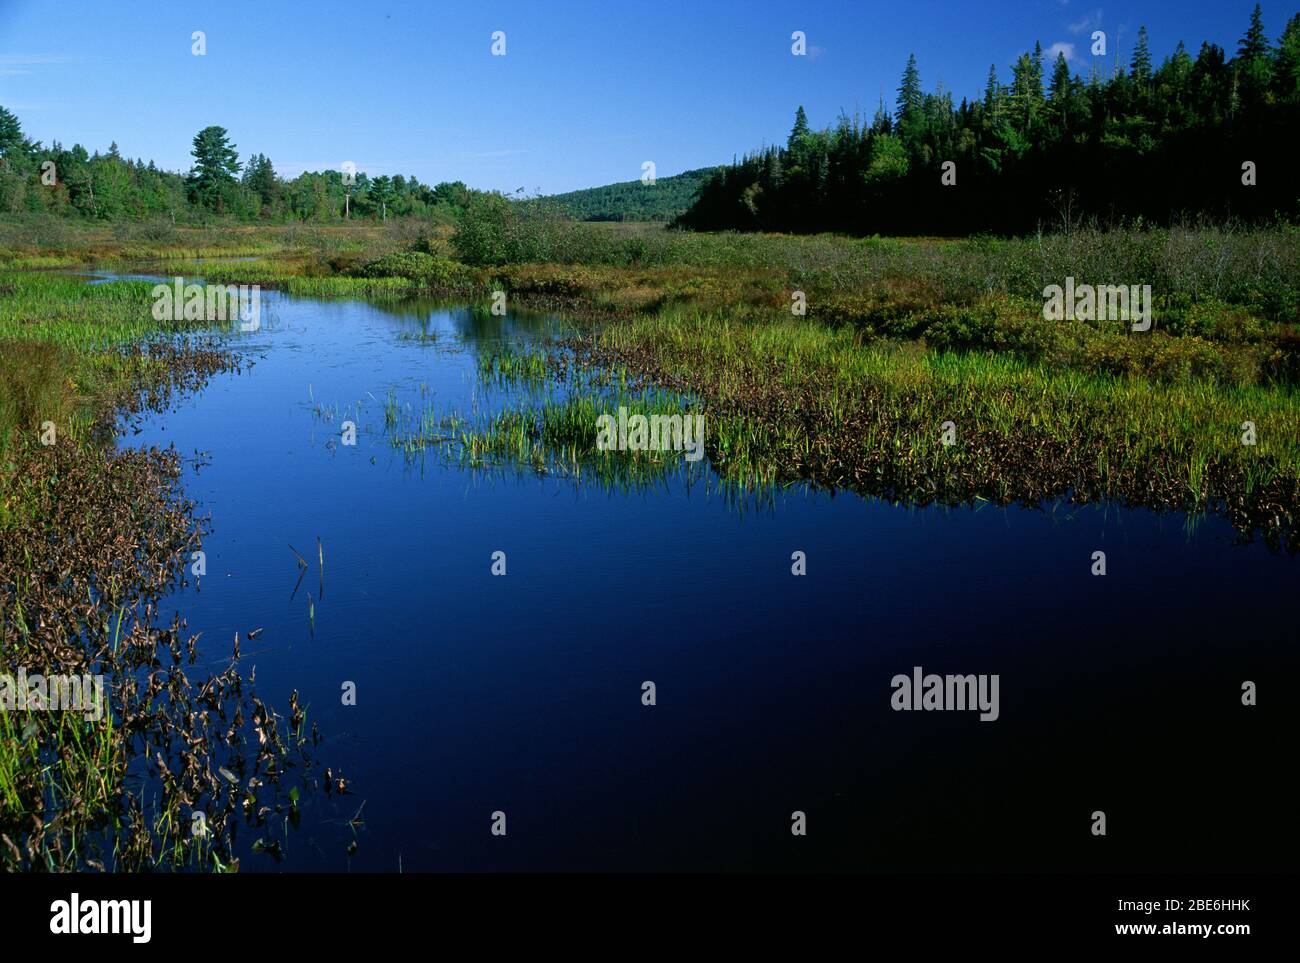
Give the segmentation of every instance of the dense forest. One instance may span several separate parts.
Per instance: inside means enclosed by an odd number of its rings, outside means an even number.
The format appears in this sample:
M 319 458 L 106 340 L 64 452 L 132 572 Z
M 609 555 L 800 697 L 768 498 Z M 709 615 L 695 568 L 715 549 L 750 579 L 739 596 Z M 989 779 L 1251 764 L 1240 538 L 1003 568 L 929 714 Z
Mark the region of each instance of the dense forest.
M 1086 81 L 1072 71 L 1064 55 L 1058 52 L 1045 88 L 1041 44 L 1017 60 L 1008 86 L 992 66 L 982 99 L 955 106 L 950 91 L 923 92 L 917 60 L 909 57 L 892 114 L 882 104 L 871 123 L 843 116 L 830 129 L 812 130 L 801 106 L 785 146 L 766 148 L 722 169 L 703 186 L 699 200 L 675 223 L 689 228 L 852 233 L 1021 233 L 1041 226 L 1066 227 L 1081 220 L 1166 222 L 1203 215 L 1256 220 L 1297 214 L 1295 130 L 1300 119 L 1300 14 L 1291 17 L 1276 45 L 1269 45 L 1258 4 L 1234 57 L 1206 42 L 1194 58 L 1181 43 L 1157 68 L 1153 65 L 1146 28 L 1139 30 L 1127 69 L 1098 55 Z
M 216 218 L 240 220 L 328 220 L 346 216 L 377 219 L 407 215 L 431 217 L 455 214 L 468 197 L 468 189 L 460 182 L 423 185 L 413 176 L 374 176 L 358 171 L 346 178 L 342 171 L 305 172 L 287 181 L 279 176 L 267 156 L 255 152 L 242 164 L 225 128 L 210 125 L 195 136 L 192 149 L 195 164 L 187 175 L 163 170 L 152 163 L 122 157 L 115 142 L 106 153 L 90 153 L 79 144 L 66 148 L 56 141 L 48 147 L 24 137 L 18 117 L 0 105 L 0 214 L 43 213 L 113 222 L 121 220 L 169 218 L 175 223 L 194 223 Z
M 624 182 L 548 196 L 550 200 L 575 219 L 591 221 L 669 221 L 684 213 L 694 203 L 703 185 L 719 168 L 703 168 L 656 179 L 652 185 L 638 180 Z
M 983 98 L 955 105 L 950 91 L 924 92 L 916 59 L 908 58 L 892 114 L 882 102 L 872 121 L 843 115 L 827 129 L 814 130 L 800 106 L 786 144 L 760 150 L 731 165 L 661 178 L 652 186 L 633 181 L 551 196 L 558 209 L 580 220 L 664 220 L 686 228 L 849 233 L 1019 233 L 1089 220 L 1164 223 L 1201 215 L 1256 220 L 1300 214 L 1300 193 L 1292 181 L 1300 116 L 1300 14 L 1291 17 L 1276 45 L 1269 43 L 1258 4 L 1234 56 L 1207 42 L 1194 58 L 1181 43 L 1158 67 L 1153 65 L 1146 28 L 1140 29 L 1126 70 L 1115 57 L 1098 55 L 1085 81 L 1059 52 L 1045 82 L 1041 44 L 1017 59 L 1008 85 L 991 66 Z M 104 153 L 31 141 L 12 112 L 0 106 L 0 214 L 44 213 L 104 221 L 169 218 L 174 222 L 326 220 L 407 216 L 446 219 L 459 215 L 472 193 L 460 182 L 424 185 L 413 176 L 377 176 L 328 170 L 281 178 L 266 155 L 254 152 L 242 162 L 224 127 L 209 126 L 194 136 L 192 170 L 182 174 L 121 156 L 115 143 Z

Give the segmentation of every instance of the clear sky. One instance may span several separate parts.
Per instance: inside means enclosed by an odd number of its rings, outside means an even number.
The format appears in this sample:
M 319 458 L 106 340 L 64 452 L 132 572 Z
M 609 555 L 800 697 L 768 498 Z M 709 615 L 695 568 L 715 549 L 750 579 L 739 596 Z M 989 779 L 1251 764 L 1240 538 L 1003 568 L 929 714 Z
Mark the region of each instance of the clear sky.
M 283 176 L 353 163 L 366 173 L 413 174 L 426 183 L 460 179 L 473 187 L 548 193 L 640 178 L 642 161 L 654 161 L 658 177 L 726 161 L 766 142 L 783 141 L 801 103 L 814 127 L 831 124 L 840 111 L 874 113 L 881 92 L 891 106 L 908 53 L 915 51 L 926 90 L 940 80 L 956 99 L 980 96 L 991 63 L 1008 82 L 1013 59 L 1039 39 L 1046 50 L 1063 43 L 1081 74 L 1090 65 L 1089 34 L 1101 28 L 1126 64 L 1138 25 L 1146 24 L 1157 64 L 1182 38 L 1194 56 L 1204 39 L 1234 50 L 1247 25 L 1254 0 L 1175 0 L 1093 3 L 1086 0 L 901 0 L 889 3 L 744 0 L 639 3 L 628 0 L 493 2 L 162 0 L 0 0 L 0 104 L 17 113 L 29 137 L 104 150 L 115 140 L 124 156 L 155 160 L 169 170 L 189 170 L 192 135 L 207 124 L 226 126 L 242 157 L 265 152 Z M 1263 9 L 1270 41 L 1275 40 L 1297 3 L 1268 0 Z M 791 33 L 806 33 L 807 56 L 791 55 Z M 506 56 L 491 55 L 493 31 L 506 32 Z M 191 54 L 193 31 L 206 33 L 206 56 Z

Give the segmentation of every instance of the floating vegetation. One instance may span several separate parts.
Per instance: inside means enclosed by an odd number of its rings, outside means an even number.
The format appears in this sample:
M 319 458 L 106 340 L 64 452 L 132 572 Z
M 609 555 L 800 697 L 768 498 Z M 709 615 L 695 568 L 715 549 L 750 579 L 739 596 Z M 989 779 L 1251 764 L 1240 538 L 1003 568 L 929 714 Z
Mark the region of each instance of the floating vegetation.
M 406 342 L 413 342 L 430 345 L 437 344 L 440 340 L 440 334 L 435 330 L 414 332 L 404 331 L 398 334 L 398 340 Z
M 1261 531 L 1271 546 L 1296 549 L 1300 512 L 1300 403 L 1294 389 L 1281 385 L 1224 388 L 1208 382 L 1157 384 L 1132 376 L 1106 376 L 1048 368 L 1012 356 L 928 351 L 924 345 L 862 344 L 851 329 L 831 329 L 802 321 L 741 325 L 689 312 L 671 312 L 611 326 L 598 335 L 569 342 L 582 365 L 633 374 L 667 389 L 694 393 L 710 417 L 709 459 L 724 478 L 779 483 L 799 479 L 896 501 L 960 504 L 979 499 L 1034 504 L 1066 494 L 1079 504 L 1105 498 L 1123 505 L 1194 512 L 1222 511 L 1243 534 Z M 1246 422 L 1254 426 L 1253 444 L 1242 442 Z M 952 444 L 945 444 L 944 422 L 953 423 Z
M 215 675 L 191 677 L 198 655 L 197 638 L 178 614 L 167 627 L 158 626 L 157 600 L 185 576 L 184 560 L 201 544 L 201 530 L 179 488 L 182 464 L 174 451 L 105 450 L 97 446 L 62 443 L 23 452 L 23 479 L 43 524 L 13 527 L 0 542 L 0 623 L 4 670 L 103 676 L 110 710 L 94 722 L 77 713 L 19 710 L 0 714 L 0 866 L 10 870 L 195 868 L 228 871 L 237 868 L 236 823 L 262 827 L 270 813 L 279 811 L 291 786 L 313 786 L 311 746 L 288 730 L 239 670 L 238 636 L 228 664 Z
M 392 446 L 402 451 L 408 459 L 425 457 L 433 451 L 439 459 L 473 469 L 505 468 L 624 486 L 657 485 L 687 464 L 680 442 L 677 449 L 632 448 L 603 450 L 598 443 L 602 416 L 614 417 L 620 409 L 650 418 L 672 419 L 679 427 L 690 412 L 689 399 L 663 390 L 634 391 L 623 385 L 608 385 L 608 379 L 594 379 L 589 383 L 567 385 L 564 390 L 526 404 L 490 412 L 445 410 L 427 402 L 417 411 L 390 406 L 394 413 L 385 426 Z M 531 388 L 546 384 L 554 365 L 543 351 L 518 352 L 508 347 L 480 357 L 479 375 L 502 384 L 524 383 Z
M 90 285 L 73 278 L 19 276 L 0 284 L 0 598 L 0 674 L 78 676 L 102 680 L 106 704 L 98 716 L 14 706 L 0 714 L 0 869 L 41 871 L 183 869 L 238 871 L 237 825 L 243 821 L 283 852 L 289 841 L 272 833 L 270 815 L 284 811 L 286 795 L 317 787 L 312 747 L 292 721 L 305 713 L 292 695 L 289 727 L 256 693 L 252 676 L 241 673 L 238 634 L 227 663 L 217 674 L 198 675 L 199 639 L 179 614 L 163 625 L 156 606 L 160 597 L 185 583 L 191 554 L 201 548 L 202 526 L 180 488 L 184 460 L 173 450 L 114 450 L 111 431 L 121 416 L 165 409 L 179 393 L 199 388 L 214 372 L 238 368 L 241 360 L 210 339 L 197 339 L 185 328 L 152 319 L 147 281 Z M 48 442 L 35 436 L 44 420 L 56 426 Z
M 401 412 L 397 400 L 396 391 L 393 389 L 389 389 L 385 401 L 384 413 L 385 415 L 385 430 L 391 430 L 396 427 L 399 422 Z
M 509 343 L 495 351 L 479 353 L 477 357 L 477 365 L 480 377 L 486 382 L 507 385 L 523 384 L 533 386 L 543 385 L 554 373 L 550 355 L 544 350 L 520 351 Z

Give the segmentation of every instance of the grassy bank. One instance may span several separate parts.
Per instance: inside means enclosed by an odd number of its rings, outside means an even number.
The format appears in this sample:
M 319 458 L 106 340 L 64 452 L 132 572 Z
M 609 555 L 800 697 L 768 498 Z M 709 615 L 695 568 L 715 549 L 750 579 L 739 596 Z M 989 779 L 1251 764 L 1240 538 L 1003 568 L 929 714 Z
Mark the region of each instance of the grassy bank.
M 297 813 L 298 786 L 308 788 L 311 759 L 304 712 L 291 696 L 289 716 L 279 717 L 259 699 L 239 671 L 238 638 L 230 662 L 216 675 L 194 675 L 198 640 L 178 616 L 169 626 L 156 624 L 155 601 L 189 577 L 188 562 L 202 544 L 202 528 L 181 488 L 181 460 L 174 451 L 114 449 L 109 428 L 122 411 L 164 407 L 175 392 L 191 390 L 238 359 L 183 326 L 153 320 L 149 283 L 124 282 L 96 285 L 52 274 L 2 272 L 0 276 L 0 675 L 5 676 L 5 711 L 0 713 L 0 868 L 44 871 L 171 868 L 238 869 L 233 826 L 241 820 L 268 851 L 277 844 L 273 833 L 261 828 L 268 811 Z M 102 679 L 101 712 L 51 711 L 47 704 L 19 704 L 14 688 L 21 674 Z
M 0 527 L 13 509 L 9 499 L 15 463 L 45 434 L 42 425 L 53 425 L 53 439 L 85 444 L 94 427 L 141 392 L 184 374 L 186 349 L 158 341 L 146 346 L 145 339 L 184 332 L 186 323 L 159 323 L 151 315 L 150 283 L 135 280 L 92 286 L 75 277 L 27 272 L 0 271 L 0 467 Z
M 453 236 L 412 226 L 368 227 L 333 243 L 349 252 L 343 260 L 320 244 L 266 229 L 280 248 L 249 261 L 212 263 L 172 258 L 176 273 L 201 273 L 215 281 L 261 283 L 317 297 L 400 297 L 427 293 L 485 304 L 500 290 L 512 304 L 565 310 L 598 322 L 574 346 L 583 360 L 694 398 L 710 413 L 708 447 L 712 460 L 729 478 L 754 482 L 805 478 L 897 498 L 1026 500 L 1070 493 L 1081 499 L 1108 497 L 1157 508 L 1227 511 L 1243 530 L 1287 531 L 1298 508 L 1300 398 L 1300 232 L 1290 226 L 1249 230 L 1217 226 L 1098 232 L 1011 239 L 899 239 L 682 233 L 641 225 L 578 224 L 538 207 L 489 205 L 469 212 Z M 1048 321 L 1043 318 L 1043 288 L 1071 277 L 1088 284 L 1151 285 L 1152 329 L 1135 334 L 1126 321 Z M 519 434 L 545 422 L 538 416 L 479 430 L 490 450 L 523 449 Z M 939 425 L 953 421 L 958 444 L 940 445 Z M 1255 445 L 1241 443 L 1247 421 L 1254 425 Z
M 852 331 L 790 321 L 775 325 L 727 322 L 689 312 L 670 312 L 608 328 L 583 342 L 593 363 L 639 372 L 659 384 L 691 389 L 715 415 L 709 454 L 724 472 L 742 478 L 780 480 L 808 477 L 829 485 L 912 502 L 982 500 L 1031 502 L 1068 492 L 1081 501 L 1104 497 L 1139 505 L 1201 511 L 1223 507 L 1242 528 L 1279 532 L 1292 526 L 1300 496 L 1300 402 L 1292 388 L 1276 385 L 1225 387 L 1193 379 L 1164 384 L 1129 375 L 1103 375 L 1052 369 L 1011 356 L 980 352 L 936 352 L 916 344 L 862 343 Z M 1242 444 L 1243 424 L 1255 425 L 1256 444 Z M 953 425 L 945 445 L 943 423 Z
M 1272 541 L 1293 546 L 1300 501 L 1300 308 L 1300 234 L 1288 227 L 1248 232 L 1217 228 L 1075 234 L 1026 239 L 908 240 L 700 235 L 562 225 L 545 243 L 529 241 L 527 231 L 548 232 L 550 225 L 505 224 L 520 257 L 536 249 L 580 263 L 502 264 L 480 268 L 513 294 L 593 307 L 618 319 L 572 345 L 586 363 L 694 396 L 709 416 L 708 454 L 725 477 L 749 484 L 808 479 L 905 501 L 1037 501 L 1066 494 L 1080 501 L 1103 498 L 1160 509 L 1225 512 L 1243 532 L 1262 531 Z M 1125 321 L 1046 321 L 1041 288 L 1072 276 L 1082 283 L 1150 284 L 1153 298 L 1153 330 L 1134 334 Z M 795 290 L 807 299 L 804 316 L 790 311 Z M 944 422 L 952 422 L 956 442 L 943 444 Z

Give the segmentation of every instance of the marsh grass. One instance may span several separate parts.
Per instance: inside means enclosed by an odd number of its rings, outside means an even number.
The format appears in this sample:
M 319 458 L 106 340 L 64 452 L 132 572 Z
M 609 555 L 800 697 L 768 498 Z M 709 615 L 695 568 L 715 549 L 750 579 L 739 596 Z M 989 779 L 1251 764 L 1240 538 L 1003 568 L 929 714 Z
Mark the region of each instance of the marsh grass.
M 158 345 L 156 339 L 177 336 L 203 327 L 202 323 L 160 323 L 152 317 L 151 283 L 143 281 L 119 281 L 90 285 L 80 278 L 40 273 L 0 272 L 0 529 L 12 518 L 15 453 L 21 444 L 37 439 L 45 422 L 53 422 L 57 437 L 78 441 L 87 438 L 110 409 L 125 403 L 137 390 L 157 390 L 197 357 L 194 353 Z M 155 347 L 140 347 L 150 341 Z
M 981 352 L 936 352 L 918 344 L 862 343 L 853 331 L 795 320 L 772 324 L 739 324 L 692 312 L 669 312 L 612 326 L 579 345 L 592 363 L 625 367 L 667 387 L 697 391 L 716 429 L 709 455 L 724 476 L 775 479 L 810 477 L 824 484 L 924 502 L 940 498 L 1036 501 L 1067 492 L 1080 501 L 1104 498 L 1151 507 L 1226 511 L 1243 530 L 1259 527 L 1275 534 L 1293 532 L 1300 491 L 1300 397 L 1282 384 L 1227 387 L 1202 380 L 1165 384 L 1127 375 L 1111 376 L 1047 368 L 1012 356 Z M 957 425 L 957 445 L 942 445 L 940 425 L 947 420 Z M 1257 445 L 1242 444 L 1242 425 L 1248 420 L 1256 425 Z
M 478 357 L 478 375 L 485 383 L 524 389 L 523 400 L 509 398 L 503 406 L 493 411 L 445 409 L 427 401 L 418 408 L 399 405 L 391 392 L 385 412 L 385 430 L 392 446 L 410 459 L 422 459 L 432 455 L 442 462 L 477 470 L 499 468 L 587 480 L 626 487 L 658 484 L 684 464 L 682 450 L 600 450 L 597 445 L 599 417 L 627 408 L 630 415 L 682 415 L 691 411 L 690 399 L 670 391 L 633 389 L 625 379 L 610 378 L 606 372 L 590 372 L 557 384 L 540 396 L 536 392 L 548 384 L 556 367 L 572 366 L 570 360 L 550 358 L 546 350 L 506 345 Z
M 447 263 L 445 242 L 362 234 L 310 237 L 263 231 L 279 247 L 251 262 L 207 266 L 212 280 L 269 283 L 306 296 L 400 299 L 414 294 L 460 296 L 485 309 L 492 290 L 507 290 L 511 304 L 561 308 L 603 320 L 575 343 L 589 369 L 582 392 L 595 388 L 597 371 L 699 398 L 709 411 L 710 460 L 728 483 L 767 485 L 799 477 L 913 499 L 1036 498 L 1067 492 L 1190 511 L 1226 510 L 1241 527 L 1285 528 L 1296 508 L 1296 386 L 1300 381 L 1300 233 L 1293 227 L 1182 226 L 1166 230 L 1088 231 L 1014 239 L 862 238 L 684 233 L 643 226 L 571 224 L 539 210 L 505 215 L 498 206 L 459 228 L 487 257 L 456 246 L 478 266 Z M 445 448 L 448 432 L 471 434 L 470 459 L 506 454 L 543 465 L 551 456 L 544 412 L 571 401 L 529 398 L 513 420 L 499 412 L 493 424 L 458 412 L 386 412 L 386 431 L 398 423 L 407 449 Z M 1151 284 L 1155 301 L 1153 333 L 1135 337 L 1122 322 L 1045 322 L 1040 290 L 1069 276 L 1086 283 Z M 483 383 L 541 393 L 549 383 L 572 381 L 573 354 L 502 351 L 478 357 Z M 958 422 L 962 444 L 940 451 L 935 424 Z M 789 312 L 794 289 L 808 297 L 807 317 Z M 1259 444 L 1239 444 L 1243 421 L 1256 423 Z M 236 247 L 236 234 L 214 246 Z
M 148 281 L 95 284 L 51 274 L 0 274 L 0 672 L 22 666 L 43 674 L 104 675 L 110 702 L 102 719 L 90 722 L 75 712 L 19 711 L 0 713 L 0 868 L 30 870 L 196 868 L 235 869 L 234 820 L 260 827 L 278 803 L 279 784 L 294 767 L 305 777 L 311 763 L 303 741 L 282 732 L 277 718 L 245 685 L 234 659 L 224 672 L 203 680 L 186 678 L 198 651 L 178 616 L 170 629 L 156 625 L 156 598 L 184 577 L 184 561 L 199 543 L 200 526 L 179 491 L 180 465 L 175 452 L 113 450 L 109 428 L 121 413 L 166 406 L 175 392 L 193 389 L 214 372 L 239 363 L 229 352 L 190 337 L 195 326 L 154 321 Z M 249 781 L 238 794 L 213 774 L 217 751 Z M 38 443 L 40 424 L 55 422 L 54 445 Z M 211 834 L 193 834 L 191 815 L 203 811 Z
M 546 351 L 538 349 L 523 352 L 512 345 L 508 344 L 495 351 L 480 352 L 475 358 L 480 378 L 485 382 L 506 385 L 517 385 L 542 386 L 554 373 L 550 357 Z
M 177 614 L 169 626 L 157 624 L 156 601 L 186 576 L 183 561 L 200 544 L 201 528 L 179 490 L 181 462 L 174 452 L 122 450 L 66 441 L 24 453 L 22 480 L 39 511 L 0 539 L 0 671 L 104 676 L 106 705 L 101 719 L 85 720 L 80 712 L 26 710 L 0 713 L 0 867 L 11 870 L 235 868 L 234 821 L 261 827 L 292 784 L 306 786 L 313 761 L 301 728 L 302 710 L 290 698 L 289 726 L 258 698 L 239 671 L 239 639 L 229 664 L 215 676 L 189 678 L 198 657 L 197 640 Z M 194 834 L 192 814 L 202 812 L 211 833 Z

